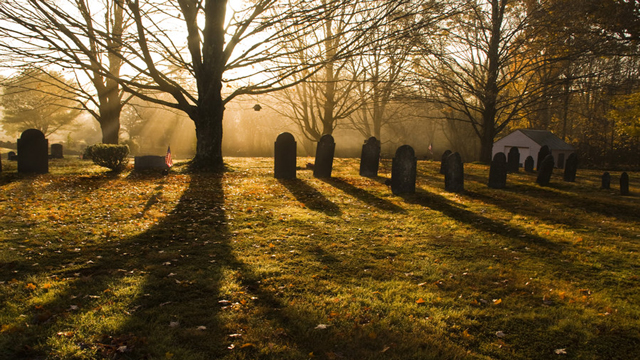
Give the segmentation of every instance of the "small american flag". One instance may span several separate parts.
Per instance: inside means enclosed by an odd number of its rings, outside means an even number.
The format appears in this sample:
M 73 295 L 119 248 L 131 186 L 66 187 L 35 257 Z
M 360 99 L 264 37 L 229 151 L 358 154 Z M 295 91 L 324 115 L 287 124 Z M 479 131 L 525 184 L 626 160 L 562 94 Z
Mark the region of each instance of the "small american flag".
M 172 167 L 173 163 L 171 154 L 170 145 L 167 150 L 167 153 L 165 157 L 165 162 L 168 168 Z

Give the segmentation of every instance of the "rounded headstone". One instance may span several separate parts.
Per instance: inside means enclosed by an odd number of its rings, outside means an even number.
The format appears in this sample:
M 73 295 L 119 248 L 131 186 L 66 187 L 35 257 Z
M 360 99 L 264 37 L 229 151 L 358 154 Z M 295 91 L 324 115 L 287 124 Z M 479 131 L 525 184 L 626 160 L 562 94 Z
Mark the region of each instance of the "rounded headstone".
M 506 187 L 507 175 L 507 160 L 505 154 L 501 152 L 499 152 L 494 155 L 490 168 L 488 186 L 495 189 L 501 189 Z
M 274 177 L 281 179 L 292 179 L 296 178 L 296 171 L 297 147 L 295 139 L 293 135 L 287 132 L 279 134 L 274 145 Z
M 417 160 L 414 149 L 408 145 L 401 145 L 396 151 L 395 156 L 392 161 L 391 189 L 393 194 L 411 194 L 415 193 L 415 188 L 417 169 Z

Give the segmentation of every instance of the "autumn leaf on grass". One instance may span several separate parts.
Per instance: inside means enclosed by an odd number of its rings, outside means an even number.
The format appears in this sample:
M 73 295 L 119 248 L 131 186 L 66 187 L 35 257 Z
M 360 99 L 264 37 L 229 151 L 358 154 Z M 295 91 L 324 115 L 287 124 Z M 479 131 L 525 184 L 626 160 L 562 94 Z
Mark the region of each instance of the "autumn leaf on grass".
M 326 329 L 332 325 L 324 324 L 319 324 L 313 329 L 318 329 L 322 330 Z
M 496 305 L 497 305 L 501 304 L 502 300 L 500 299 L 493 299 L 493 304 Z
M 421 305 L 425 303 L 426 301 L 422 298 L 418 298 L 420 299 L 416 300 L 416 304 Z
M 31 290 L 32 291 L 36 289 L 36 285 L 32 283 L 28 283 L 25 287 L 27 290 Z

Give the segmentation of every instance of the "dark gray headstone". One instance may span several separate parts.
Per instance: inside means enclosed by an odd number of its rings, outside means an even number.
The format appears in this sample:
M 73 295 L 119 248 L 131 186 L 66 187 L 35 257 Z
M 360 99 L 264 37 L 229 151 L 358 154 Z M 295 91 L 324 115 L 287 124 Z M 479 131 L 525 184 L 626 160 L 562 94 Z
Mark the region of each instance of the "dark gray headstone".
M 446 172 L 446 160 L 452 153 L 452 151 L 451 150 L 447 150 L 442 154 L 441 159 L 440 174 L 445 174 Z
M 508 172 L 515 173 L 519 172 L 520 156 L 519 149 L 516 147 L 512 147 L 509 152 L 508 154 L 507 169 Z
M 52 144 L 51 147 L 51 158 L 54 159 L 61 159 L 64 157 L 63 154 L 63 145 L 61 144 Z
M 40 130 L 34 129 L 28 129 L 23 132 L 17 141 L 18 153 L 18 173 L 48 173 L 48 141 Z
M 8 151 L 8 160 L 13 161 L 17 161 L 18 159 L 17 155 L 14 151 L 10 151 L 9 153 Z
M 539 167 L 537 179 L 536 181 L 539 185 L 544 186 L 548 185 L 550 182 L 551 176 L 555 165 L 555 161 L 552 155 L 548 154 L 542 161 L 541 165 Z
M 538 153 L 537 158 L 536 166 L 536 170 L 539 172 L 541 168 L 541 165 L 544 160 L 550 153 L 549 147 L 547 145 L 543 145 L 545 146 L 542 146 Z
M 506 187 L 507 177 L 507 160 L 505 154 L 501 152 L 495 154 L 491 163 L 489 175 L 488 186 L 495 189 L 501 189 Z
M 280 179 L 296 179 L 296 173 L 297 145 L 293 135 L 287 132 L 279 134 L 275 142 L 274 149 L 274 177 Z
M 367 177 L 376 177 L 378 173 L 379 166 L 380 150 L 380 141 L 374 137 L 370 137 L 364 144 L 362 147 L 361 157 L 359 175 Z
M 168 170 L 169 166 L 167 165 L 165 156 L 151 155 L 146 155 L 142 156 L 134 156 L 134 170 Z
M 609 172 L 605 172 L 602 174 L 601 181 L 601 189 L 610 189 L 611 180 L 611 176 Z
M 319 178 L 330 178 L 331 176 L 333 159 L 334 159 L 335 145 L 334 139 L 331 135 L 327 134 L 328 135 L 323 135 L 317 145 L 316 155 L 314 167 L 314 171 L 313 176 Z
M 620 194 L 623 195 L 629 195 L 629 176 L 627 172 L 623 172 L 620 177 Z
M 445 166 L 446 170 L 445 175 L 445 190 L 449 192 L 459 193 L 464 191 L 464 172 L 463 163 L 460 154 L 457 152 L 449 155 L 445 161 Z
M 524 168 L 525 172 L 530 172 L 530 173 L 534 172 L 534 160 L 532 156 L 528 156 L 525 160 L 524 164 Z
M 417 159 L 413 148 L 408 145 L 403 145 L 398 148 L 392 161 L 391 189 L 393 194 L 411 194 L 415 193 L 415 187 L 417 168 Z
M 576 153 L 571 153 L 573 154 L 570 154 L 565 163 L 564 173 L 563 177 L 565 182 L 575 182 L 578 164 L 578 158 Z

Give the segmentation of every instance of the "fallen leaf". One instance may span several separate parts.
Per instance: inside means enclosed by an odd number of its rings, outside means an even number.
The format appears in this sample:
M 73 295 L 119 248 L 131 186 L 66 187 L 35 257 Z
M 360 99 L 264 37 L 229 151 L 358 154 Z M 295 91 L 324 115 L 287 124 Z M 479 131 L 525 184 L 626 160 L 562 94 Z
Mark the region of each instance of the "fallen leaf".
M 199 326 L 195 329 L 202 331 L 206 330 L 207 329 L 206 326 Z
M 322 330 L 326 329 L 332 325 L 323 324 L 319 324 L 313 329 L 318 329 Z
M 256 346 L 252 343 L 247 343 L 243 344 L 240 348 L 242 349 L 250 347 L 254 347 Z
M 179 326 L 179 322 L 177 321 L 171 321 L 169 325 L 171 327 L 177 327 Z
M 496 305 L 500 304 L 502 301 L 501 299 L 493 299 L 493 304 Z
M 32 283 L 29 283 L 24 287 L 28 290 L 34 290 L 36 289 L 36 285 Z
M 566 349 L 562 348 L 563 349 L 558 349 L 554 350 L 555 354 L 562 355 L 567 354 Z
M 504 332 L 500 331 L 497 331 L 496 334 L 496 336 L 500 338 L 504 338 L 506 336 Z
M 418 305 L 423 304 L 426 302 L 423 298 L 418 298 L 420 299 L 416 300 L 416 302 Z

